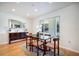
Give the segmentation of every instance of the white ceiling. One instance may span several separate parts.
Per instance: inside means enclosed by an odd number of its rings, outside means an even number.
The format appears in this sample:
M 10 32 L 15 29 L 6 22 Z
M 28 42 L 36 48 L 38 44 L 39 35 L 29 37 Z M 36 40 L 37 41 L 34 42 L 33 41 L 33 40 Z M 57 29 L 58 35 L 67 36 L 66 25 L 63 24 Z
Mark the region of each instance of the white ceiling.
M 16 15 L 29 18 L 35 18 L 47 13 L 48 13 L 52 11 L 52 12 L 61 8 L 63 8 L 72 4 L 72 2 L 54 2 L 50 3 L 46 2 L 16 2 L 18 3 L 14 2 L 0 2 L 0 11 L 2 12 L 6 12 Z M 39 9 L 37 10 L 36 11 L 36 12 L 33 10 L 35 9 Z M 12 9 L 15 9 L 13 12 Z

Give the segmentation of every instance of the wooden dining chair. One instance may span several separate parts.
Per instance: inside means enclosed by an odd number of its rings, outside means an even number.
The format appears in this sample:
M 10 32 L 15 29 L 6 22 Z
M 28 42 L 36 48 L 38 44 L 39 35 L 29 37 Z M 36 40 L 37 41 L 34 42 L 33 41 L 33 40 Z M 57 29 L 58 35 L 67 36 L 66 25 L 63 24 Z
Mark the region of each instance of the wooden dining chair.
M 26 49 L 28 45 L 29 47 L 31 44 L 32 33 L 28 33 L 28 35 L 26 35 Z
M 29 49 L 32 53 L 34 51 L 33 48 L 34 47 L 38 48 L 37 49 L 37 57 L 39 55 L 39 51 L 38 53 L 39 47 L 42 43 L 39 39 L 38 37 L 34 37 L 33 38 L 32 33 L 28 33 L 30 34 L 27 36 L 26 43 L 26 47 L 28 45 L 30 49 Z
M 46 46 L 51 50 L 53 49 L 54 51 L 54 57 L 56 55 L 56 51 L 58 56 L 59 54 L 59 38 L 54 38 L 52 42 L 47 44 Z
M 39 50 L 40 48 L 43 49 L 42 44 L 44 43 L 37 37 L 32 37 L 32 53 L 33 51 L 33 47 L 36 47 L 37 49 L 37 57 L 39 54 Z

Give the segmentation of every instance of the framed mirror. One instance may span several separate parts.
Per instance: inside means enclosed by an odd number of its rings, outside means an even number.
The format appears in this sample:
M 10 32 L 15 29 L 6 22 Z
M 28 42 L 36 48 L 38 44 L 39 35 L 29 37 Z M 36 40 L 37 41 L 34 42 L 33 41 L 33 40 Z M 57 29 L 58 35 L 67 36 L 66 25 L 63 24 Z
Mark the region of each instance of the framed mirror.
M 25 24 L 19 21 L 11 19 L 9 19 L 9 28 L 25 28 Z
M 9 19 L 8 24 L 9 28 L 9 32 L 26 32 L 27 30 L 27 28 L 25 26 L 26 24 L 20 21 L 15 20 L 11 19 Z
M 60 18 L 60 16 L 54 16 L 56 17 L 47 18 L 43 20 L 40 20 L 39 26 L 41 26 L 40 29 L 41 31 L 39 32 L 43 32 L 48 33 L 54 36 L 59 36 L 60 30 L 59 31 L 60 27 L 59 25 L 61 24 L 59 24 Z

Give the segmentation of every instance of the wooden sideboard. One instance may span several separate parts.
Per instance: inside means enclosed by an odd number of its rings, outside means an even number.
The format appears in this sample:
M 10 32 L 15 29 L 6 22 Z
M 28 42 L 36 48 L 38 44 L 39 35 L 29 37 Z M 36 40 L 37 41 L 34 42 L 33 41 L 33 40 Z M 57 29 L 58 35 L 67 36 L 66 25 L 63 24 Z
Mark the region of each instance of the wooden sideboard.
M 14 33 L 9 33 L 9 44 L 11 44 L 11 41 L 18 40 L 20 40 L 26 38 L 26 32 L 16 32 Z

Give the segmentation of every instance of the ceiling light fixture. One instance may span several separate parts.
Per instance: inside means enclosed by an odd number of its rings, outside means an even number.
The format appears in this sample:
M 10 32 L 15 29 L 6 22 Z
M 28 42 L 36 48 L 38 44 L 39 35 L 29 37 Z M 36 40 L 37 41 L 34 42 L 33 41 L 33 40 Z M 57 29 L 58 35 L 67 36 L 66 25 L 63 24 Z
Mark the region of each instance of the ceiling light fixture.
M 30 16 L 30 14 L 28 13 L 25 15 Z
M 20 2 L 15 2 L 18 4 L 20 4 Z
M 34 11 L 37 12 L 39 10 L 35 8 Z
M 12 9 L 13 13 L 15 10 L 16 9 Z
M 50 4 L 52 4 L 52 2 L 47 2 Z

